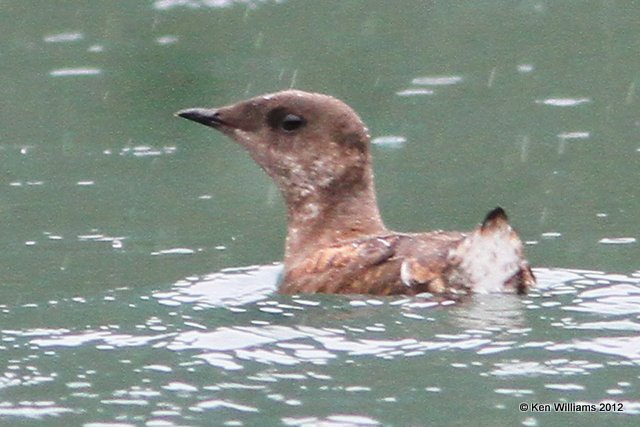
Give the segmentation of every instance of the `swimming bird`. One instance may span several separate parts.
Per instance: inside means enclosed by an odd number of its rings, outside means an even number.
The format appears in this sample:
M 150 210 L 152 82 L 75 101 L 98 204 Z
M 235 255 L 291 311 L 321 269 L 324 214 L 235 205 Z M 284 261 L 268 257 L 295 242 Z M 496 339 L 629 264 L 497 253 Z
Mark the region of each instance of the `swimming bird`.
M 256 163 L 274 180 L 286 203 L 287 231 L 284 261 L 284 278 L 278 290 L 282 293 L 329 293 L 386 295 L 430 293 L 435 294 L 467 294 L 473 292 L 511 291 L 522 294 L 535 284 L 535 278 L 523 253 L 523 244 L 509 223 L 505 211 L 499 207 L 490 211 L 482 223 L 470 232 L 434 231 L 419 233 L 398 233 L 386 228 L 381 218 L 376 199 L 368 130 L 356 112 L 339 99 L 327 95 L 294 90 L 259 96 L 220 108 L 191 108 L 179 111 L 176 115 L 218 130 L 245 148 Z

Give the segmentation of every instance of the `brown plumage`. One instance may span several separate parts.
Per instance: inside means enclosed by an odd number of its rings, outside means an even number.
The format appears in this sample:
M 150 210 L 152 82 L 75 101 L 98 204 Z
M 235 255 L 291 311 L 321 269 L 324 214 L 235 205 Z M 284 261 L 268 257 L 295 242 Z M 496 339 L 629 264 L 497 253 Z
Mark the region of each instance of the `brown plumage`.
M 535 279 L 523 254 L 523 245 L 501 208 L 491 211 L 480 226 L 468 233 L 435 231 L 426 233 L 406 234 L 389 231 L 381 220 L 375 196 L 368 131 L 356 113 L 340 100 L 326 95 L 291 90 L 254 98 L 217 109 L 194 108 L 180 111 L 177 115 L 217 129 L 239 143 L 278 185 L 287 206 L 288 229 L 285 253 L 285 273 L 280 293 L 349 293 L 385 295 L 430 292 L 436 294 L 474 291 L 485 292 L 511 290 L 522 293 L 535 284 Z

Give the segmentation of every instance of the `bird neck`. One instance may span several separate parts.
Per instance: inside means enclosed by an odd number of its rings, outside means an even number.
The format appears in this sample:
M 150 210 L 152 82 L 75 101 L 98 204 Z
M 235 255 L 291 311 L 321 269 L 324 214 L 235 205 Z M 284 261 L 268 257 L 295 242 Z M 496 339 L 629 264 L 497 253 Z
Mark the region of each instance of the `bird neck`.
M 377 203 L 372 169 L 368 166 L 357 182 L 331 187 L 321 191 L 315 192 L 303 198 L 292 197 L 283 191 L 287 204 L 288 230 L 285 253 L 285 264 L 288 265 L 297 259 L 304 258 L 307 254 L 331 245 L 369 235 L 384 234 L 387 230 L 381 218 Z

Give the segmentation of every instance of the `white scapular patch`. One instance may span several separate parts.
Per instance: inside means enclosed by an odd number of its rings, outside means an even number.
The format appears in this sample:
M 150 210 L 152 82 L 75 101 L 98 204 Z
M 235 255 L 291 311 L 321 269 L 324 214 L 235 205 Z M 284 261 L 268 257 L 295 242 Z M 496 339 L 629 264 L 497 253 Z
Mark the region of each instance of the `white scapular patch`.
M 408 264 L 407 260 L 404 260 L 401 265 L 400 273 L 400 277 L 402 282 L 406 287 L 410 288 L 412 285 L 412 279 L 409 265 Z

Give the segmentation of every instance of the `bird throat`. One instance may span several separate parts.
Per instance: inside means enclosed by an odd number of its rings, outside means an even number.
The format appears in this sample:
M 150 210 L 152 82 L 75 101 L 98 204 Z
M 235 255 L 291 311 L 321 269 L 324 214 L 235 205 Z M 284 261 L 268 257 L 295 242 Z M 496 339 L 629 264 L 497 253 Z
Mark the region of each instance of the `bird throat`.
M 295 260 L 324 247 L 365 236 L 385 233 L 387 230 L 383 223 L 378 209 L 372 172 L 369 165 L 364 171 L 357 182 L 352 182 L 347 185 L 338 184 L 325 187 L 315 186 L 307 187 L 303 190 L 288 188 L 281 188 L 287 207 L 287 221 L 288 229 L 285 253 L 285 265 Z

